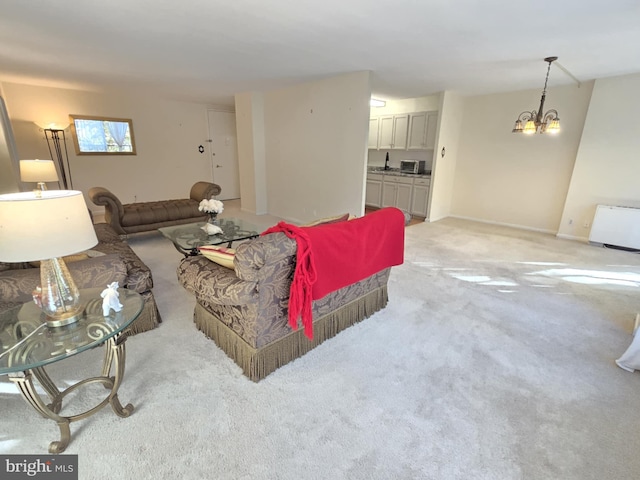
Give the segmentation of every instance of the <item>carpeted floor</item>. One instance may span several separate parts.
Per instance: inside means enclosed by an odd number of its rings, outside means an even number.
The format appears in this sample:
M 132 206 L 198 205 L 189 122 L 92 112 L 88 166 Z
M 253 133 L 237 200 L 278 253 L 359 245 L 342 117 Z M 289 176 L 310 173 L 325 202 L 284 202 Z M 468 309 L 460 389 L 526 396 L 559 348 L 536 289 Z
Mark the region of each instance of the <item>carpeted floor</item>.
M 129 242 L 154 273 L 156 296 L 164 321 L 158 329 L 131 338 L 127 343 L 127 371 L 119 398 L 136 406 L 134 414 L 123 420 L 107 409 L 72 425 L 72 441 L 66 453 L 79 454 L 80 479 L 491 479 L 636 479 L 640 473 L 640 375 L 619 369 L 613 361 L 629 346 L 635 313 L 640 312 L 640 255 L 595 247 L 536 233 L 448 219 L 407 227 L 405 264 L 391 270 L 388 307 L 255 384 L 243 377 L 238 367 L 192 326 L 193 298 L 178 286 L 174 270 L 181 257 L 168 241 L 156 234 L 134 236 Z M 58 430 L 53 422 L 39 418 L 4 377 L 0 377 L 0 453 L 45 454 L 49 442 L 57 438 Z M 64 384 L 98 372 L 102 351 L 94 350 L 52 366 L 52 376 Z M 102 387 L 82 389 L 69 401 L 86 406 Z

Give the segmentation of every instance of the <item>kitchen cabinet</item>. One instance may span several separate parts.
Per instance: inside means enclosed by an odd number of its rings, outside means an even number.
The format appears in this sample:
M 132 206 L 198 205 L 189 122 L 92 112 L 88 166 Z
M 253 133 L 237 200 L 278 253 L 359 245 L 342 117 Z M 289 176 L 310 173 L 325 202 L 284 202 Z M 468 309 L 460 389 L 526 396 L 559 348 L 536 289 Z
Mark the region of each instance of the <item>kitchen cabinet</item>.
M 397 190 L 397 184 L 390 182 L 383 182 L 382 198 L 381 207 L 395 206 L 395 201 Z
M 378 135 L 378 149 L 406 150 L 407 146 L 407 139 L 409 123 L 409 114 L 404 114 L 400 115 L 391 115 L 378 117 L 379 126 Z
M 407 145 L 407 150 L 431 150 L 435 148 L 435 141 L 437 126 L 438 112 L 420 112 L 410 114 Z
M 413 183 L 413 178 L 389 175 L 384 175 L 382 187 L 382 206 L 385 207 L 394 206 L 406 212 L 410 212 L 411 208 Z
M 378 207 L 378 208 L 382 206 L 382 195 L 383 175 L 375 174 L 368 174 L 367 176 L 366 187 L 365 204 L 371 206 Z
M 430 179 L 426 178 L 416 178 L 414 181 L 412 195 L 410 214 L 420 216 L 426 218 L 427 216 L 428 205 L 430 185 Z
M 425 144 L 426 148 L 432 150 L 436 148 L 436 137 L 438 122 L 438 112 L 427 112 L 427 125 L 426 140 Z
M 378 147 L 379 122 L 379 117 L 370 117 L 369 133 L 368 148 L 371 149 L 377 149 Z
M 376 174 L 370 173 L 367 175 L 365 205 L 379 208 L 386 207 L 395 207 L 416 216 L 427 217 L 430 185 L 430 178 L 426 177 L 418 177 L 402 176 L 391 174 Z
M 421 112 L 370 117 L 368 148 L 373 149 L 398 150 L 431 150 L 435 149 L 438 115 L 438 111 Z

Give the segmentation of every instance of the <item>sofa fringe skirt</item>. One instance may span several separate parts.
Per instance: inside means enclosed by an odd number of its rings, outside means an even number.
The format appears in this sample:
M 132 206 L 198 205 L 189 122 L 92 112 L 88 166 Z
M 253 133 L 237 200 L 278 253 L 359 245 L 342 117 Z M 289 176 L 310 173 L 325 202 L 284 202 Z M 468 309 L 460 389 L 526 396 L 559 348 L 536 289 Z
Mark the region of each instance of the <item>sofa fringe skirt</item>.
M 194 313 L 194 321 L 198 329 L 211 339 L 232 359 L 240 366 L 247 377 L 256 382 L 262 379 L 280 367 L 305 354 L 326 340 L 336 335 L 343 330 L 365 319 L 385 307 L 388 301 L 387 285 L 383 285 L 361 297 L 314 321 L 313 341 L 308 339 L 300 328 L 269 344 L 257 349 L 249 345 L 232 330 L 221 322 L 197 302 Z

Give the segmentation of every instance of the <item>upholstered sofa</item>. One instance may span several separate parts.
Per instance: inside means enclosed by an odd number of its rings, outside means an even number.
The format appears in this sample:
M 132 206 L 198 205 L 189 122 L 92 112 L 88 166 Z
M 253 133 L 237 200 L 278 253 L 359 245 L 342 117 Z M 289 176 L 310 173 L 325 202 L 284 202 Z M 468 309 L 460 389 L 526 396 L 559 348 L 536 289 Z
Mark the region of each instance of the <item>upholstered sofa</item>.
M 313 339 L 309 339 L 302 328 L 295 329 L 290 325 L 288 315 L 291 286 L 296 270 L 298 247 L 297 240 L 282 232 L 266 234 L 238 245 L 234 253 L 233 270 L 221 265 L 202 255 L 187 257 L 180 262 L 177 273 L 179 281 L 196 299 L 194 318 L 196 326 L 242 368 L 244 374 L 253 381 L 259 381 L 278 368 L 299 357 L 346 328 L 366 318 L 386 306 L 388 300 L 387 285 L 391 267 L 384 268 L 313 301 L 312 305 Z M 384 229 L 394 232 L 395 241 L 389 242 L 384 235 L 365 234 L 370 245 L 377 241 L 375 248 L 382 253 L 387 247 L 401 250 L 394 258 L 402 257 L 404 246 L 404 216 L 400 210 L 394 209 L 393 225 L 388 224 Z M 346 221 L 328 226 L 320 225 L 312 228 L 331 228 L 335 237 L 336 229 L 360 222 L 366 223 L 368 217 L 378 215 L 376 211 L 360 219 Z M 354 240 L 347 234 L 340 241 L 344 244 Z M 330 268 L 340 269 L 342 265 L 338 262 Z
M 74 256 L 65 262 L 78 288 L 103 288 L 116 280 L 121 287 L 133 290 L 141 294 L 144 300 L 143 311 L 126 332 L 131 335 L 155 328 L 161 321 L 156 302 L 152 292 L 153 282 L 151 271 L 109 225 L 103 223 L 94 225 L 98 242 L 91 250 Z M 0 262 L 0 311 L 31 301 L 33 291 L 40 283 L 40 269 L 29 263 L 9 264 Z
M 197 209 L 202 199 L 209 199 L 220 194 L 221 190 L 219 185 L 208 182 L 196 182 L 191 188 L 189 198 L 183 199 L 166 200 L 147 202 L 137 202 L 123 205 L 115 194 L 103 187 L 93 187 L 88 192 L 89 198 L 94 204 L 105 207 L 105 221 L 110 224 L 114 231 L 120 235 L 124 235 L 155 230 L 162 227 L 197 222 L 206 220 L 207 215 Z

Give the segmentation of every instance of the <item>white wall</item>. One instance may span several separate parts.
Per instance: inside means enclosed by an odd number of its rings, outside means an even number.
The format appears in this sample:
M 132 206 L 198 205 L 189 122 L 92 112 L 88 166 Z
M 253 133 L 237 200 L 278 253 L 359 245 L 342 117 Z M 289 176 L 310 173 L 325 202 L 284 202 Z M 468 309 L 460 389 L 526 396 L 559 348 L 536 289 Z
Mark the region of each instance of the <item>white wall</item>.
M 640 208 L 640 94 L 640 74 L 596 80 L 583 132 L 558 234 L 567 238 L 587 239 L 597 204 L 630 206 Z
M 572 238 L 586 238 L 595 207 L 599 203 L 640 206 L 640 190 L 636 186 L 640 175 L 638 123 L 640 76 L 636 74 L 583 84 L 549 88 L 546 108 L 558 108 L 563 128 L 558 137 L 514 135 L 510 131 L 519 112 L 539 107 L 540 90 L 534 90 L 463 98 L 460 137 L 455 155 L 456 123 L 460 121 L 458 100 L 448 94 L 444 97 L 437 151 L 446 146 L 445 164 L 435 165 L 434 182 L 442 179 L 437 175 L 455 164 L 454 184 L 450 187 L 447 173 L 444 184 L 433 183 L 431 221 L 446 215 L 449 189 L 452 193 L 450 209 L 451 215 L 551 232 Z M 367 71 L 261 94 L 264 98 L 264 121 L 257 124 L 265 138 L 263 157 L 262 173 L 252 167 L 265 181 L 255 183 L 269 203 L 269 213 L 298 222 L 342 212 L 359 213 L 363 204 L 370 87 Z M 194 181 L 211 179 L 211 166 L 206 154 L 200 154 L 197 147 L 208 139 L 206 115 L 208 106 L 133 95 L 100 93 L 0 83 L 15 135 L 19 158 L 49 158 L 45 136 L 32 121 L 66 119 L 71 113 L 132 118 L 138 152 L 137 156 L 75 156 L 72 139 L 67 138 L 75 188 L 85 191 L 96 184 L 110 188 L 126 202 L 185 197 Z M 429 102 L 397 106 L 400 111 L 437 110 L 441 106 Z
M 524 110 L 538 109 L 541 90 L 531 90 L 500 94 L 468 97 L 464 99 L 464 109 L 451 211 L 455 216 L 549 232 L 556 233 L 560 222 L 594 82 L 584 84 L 550 88 L 547 94 L 545 109 L 556 108 L 559 113 L 562 131 L 556 136 L 536 134 L 532 136 L 511 133 L 516 118 Z
M 440 99 L 440 95 L 430 95 L 426 96 L 406 99 L 392 100 L 387 100 L 384 107 L 370 107 L 370 116 L 376 116 L 397 114 L 430 111 L 436 111 L 439 109 Z
M 210 160 L 206 153 L 200 154 L 197 146 L 205 145 L 208 137 L 207 124 L 207 105 L 170 101 L 125 93 L 112 94 L 4 83 L 5 99 L 15 134 L 19 158 L 51 158 L 43 132 L 32 122 L 37 121 L 68 121 L 68 114 L 106 116 L 132 119 L 137 151 L 136 156 L 76 155 L 70 129 L 66 131 L 67 145 L 74 188 L 85 192 L 92 186 L 103 186 L 113 191 L 124 203 L 188 197 L 190 188 L 197 180 L 212 181 Z M 103 211 L 88 200 L 88 207 L 97 212 Z
M 427 217 L 431 222 L 450 216 L 452 200 L 455 191 L 454 186 L 459 148 L 459 141 L 463 116 L 463 98 L 459 95 L 448 91 L 442 93 L 439 120 L 439 124 L 436 147 L 434 155 L 430 193 L 430 199 Z M 445 151 L 445 156 L 442 156 L 443 147 Z
M 0 194 L 18 192 L 20 188 L 18 160 L 12 126 L 8 114 L 3 97 L 2 89 L 0 84 Z
M 359 72 L 264 93 L 265 142 L 267 165 L 267 181 L 269 213 L 294 222 L 306 222 L 317 218 L 349 212 L 358 215 L 363 214 L 369 116 L 370 72 Z
M 264 121 L 264 95 L 259 92 L 246 92 L 235 95 L 236 121 L 237 133 L 239 170 L 241 197 L 241 210 L 260 215 L 268 212 L 267 196 Z

